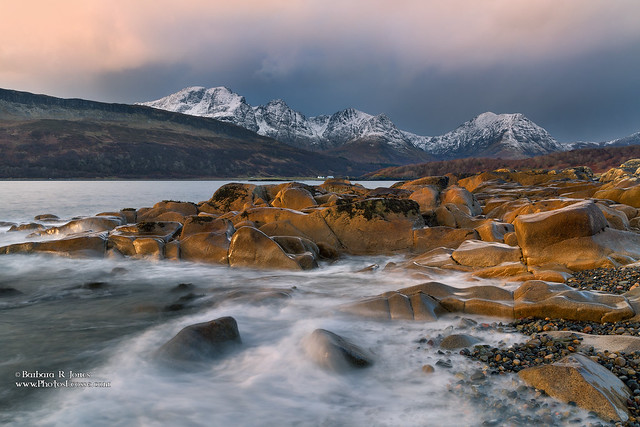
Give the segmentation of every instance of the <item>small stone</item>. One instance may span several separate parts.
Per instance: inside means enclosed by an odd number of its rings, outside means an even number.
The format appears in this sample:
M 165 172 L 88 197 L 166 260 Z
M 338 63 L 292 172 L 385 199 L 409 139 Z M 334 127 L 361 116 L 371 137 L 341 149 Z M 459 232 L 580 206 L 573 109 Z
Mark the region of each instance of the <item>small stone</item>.
M 427 374 L 430 374 L 434 372 L 435 370 L 435 368 L 431 365 L 427 364 L 422 366 L 422 371 Z

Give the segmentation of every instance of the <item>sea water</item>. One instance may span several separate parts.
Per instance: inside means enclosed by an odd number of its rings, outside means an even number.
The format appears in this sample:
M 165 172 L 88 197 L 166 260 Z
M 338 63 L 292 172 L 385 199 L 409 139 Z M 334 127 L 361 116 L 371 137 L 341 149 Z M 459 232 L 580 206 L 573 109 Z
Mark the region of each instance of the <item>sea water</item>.
M 380 321 L 352 316 L 341 311 L 339 307 L 368 297 L 420 283 L 420 279 L 403 273 L 358 272 L 369 265 L 398 261 L 401 257 L 346 257 L 312 271 L 291 272 L 236 269 L 196 263 L 123 259 L 78 259 L 41 255 L 0 255 L 0 327 L 0 423 L 15 425 L 274 426 L 290 425 L 305 426 L 452 426 L 502 423 L 485 401 L 474 401 L 470 393 L 452 393 L 451 388 L 482 365 L 424 342 L 459 329 L 460 319 L 452 314 L 436 322 Z M 0 222 L 31 222 L 36 214 L 58 214 L 62 222 L 74 216 L 149 206 L 166 199 L 198 202 L 209 198 L 224 181 L 112 181 L 14 182 L 0 181 Z M 235 317 L 243 344 L 231 353 L 193 371 L 157 363 L 154 352 L 185 326 L 225 316 Z M 369 368 L 340 374 L 319 368 L 305 353 L 304 338 L 318 328 L 331 330 L 373 354 L 374 364 Z M 498 333 L 489 328 L 472 332 L 490 346 L 525 340 L 516 333 Z M 514 377 L 493 378 L 488 390 L 499 398 L 504 390 L 515 390 L 521 383 Z M 7 224 L 0 229 L 0 245 L 28 239 L 26 233 L 7 232 Z M 461 273 L 453 273 L 436 279 L 457 287 L 473 285 Z M 422 366 L 446 359 L 453 367 L 437 368 L 433 374 L 424 374 Z M 367 187 L 390 186 L 389 182 L 368 182 Z M 473 318 L 479 322 L 496 322 L 492 319 Z

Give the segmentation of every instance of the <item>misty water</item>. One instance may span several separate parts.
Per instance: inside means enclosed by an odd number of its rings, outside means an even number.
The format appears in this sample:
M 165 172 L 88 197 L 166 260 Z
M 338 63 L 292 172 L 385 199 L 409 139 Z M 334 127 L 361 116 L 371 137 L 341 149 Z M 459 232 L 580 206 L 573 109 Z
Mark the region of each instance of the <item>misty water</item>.
M 0 257 L 0 345 L 0 423 L 19 425 L 173 425 L 190 426 L 319 425 L 324 426 L 503 425 L 511 414 L 528 410 L 514 400 L 511 408 L 507 394 L 518 389 L 521 401 L 536 399 L 531 414 L 546 408 L 548 424 L 559 423 L 560 414 L 571 412 L 571 420 L 582 423 L 585 413 L 517 388 L 523 384 L 514 376 L 497 376 L 479 385 L 460 382 L 482 366 L 453 352 L 443 352 L 426 342 L 456 331 L 463 332 L 461 318 L 452 314 L 432 323 L 405 321 L 377 321 L 345 314 L 338 309 L 346 303 L 426 281 L 403 273 L 359 272 L 363 267 L 402 259 L 398 257 L 346 257 L 312 271 L 298 272 L 262 271 L 180 262 L 122 259 L 76 259 L 45 255 L 4 255 Z M 62 220 L 130 207 L 139 208 L 167 199 L 197 202 L 208 199 L 223 181 L 184 182 L 134 181 L 5 182 L 0 182 L 0 221 L 19 223 L 32 221 L 35 214 L 57 214 Z M 237 321 L 243 344 L 231 353 L 194 371 L 157 363 L 153 353 L 185 326 L 226 316 L 233 316 Z M 329 372 L 315 365 L 304 350 L 304 338 L 319 327 L 343 336 L 374 355 L 374 364 L 370 368 L 344 373 Z M 524 336 L 488 326 L 497 319 L 467 316 L 486 326 L 469 332 L 492 345 L 524 341 Z M 8 232 L 9 224 L 0 226 L 0 245 L 27 240 L 27 232 Z M 458 272 L 435 279 L 459 287 L 474 285 Z M 429 376 L 421 369 L 426 363 L 437 367 Z M 367 182 L 367 187 L 389 186 L 390 182 Z M 35 372 L 47 376 L 40 384 L 32 377 Z M 501 402 L 506 409 L 496 410 L 492 403 Z M 478 398 L 478 393 L 496 397 L 492 400 Z M 450 362 L 451 368 L 438 366 L 438 361 Z M 67 386 L 52 387 L 54 380 Z

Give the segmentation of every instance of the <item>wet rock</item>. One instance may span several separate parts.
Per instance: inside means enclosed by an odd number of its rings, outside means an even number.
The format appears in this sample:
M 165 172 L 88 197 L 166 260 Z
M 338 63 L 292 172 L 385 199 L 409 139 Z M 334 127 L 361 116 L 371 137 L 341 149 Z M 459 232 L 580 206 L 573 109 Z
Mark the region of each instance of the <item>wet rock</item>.
M 45 229 L 48 228 L 41 224 L 37 223 L 22 223 L 24 224 L 15 225 L 11 225 L 8 231 L 10 232 L 21 231 L 47 230 Z
M 157 351 L 156 356 L 162 359 L 167 360 L 190 362 L 204 361 L 221 356 L 230 349 L 242 343 L 239 333 L 237 323 L 233 317 L 223 317 L 211 321 L 188 326 L 183 329 L 174 337 L 166 343 Z
M 268 193 L 265 187 L 251 184 L 230 183 L 224 185 L 218 189 L 207 203 L 198 207 L 201 212 L 218 213 L 223 213 L 231 211 L 242 211 L 246 205 L 253 205 L 253 202 L 259 198 L 266 201 L 270 200 Z
M 368 254 L 389 254 L 399 251 L 406 251 L 411 250 L 413 243 L 413 229 L 424 225 L 423 219 L 419 212 L 419 206 L 415 201 L 406 199 L 367 199 L 362 201 L 341 204 L 325 209 L 319 213 L 329 227 L 335 234 L 348 253 L 361 255 Z
M 585 291 L 578 291 L 564 284 L 532 280 L 524 283 L 514 291 L 514 312 L 516 317 L 549 317 L 600 322 L 612 322 L 626 319 L 632 317 L 635 312 L 624 297 L 616 295 L 610 295 Z
M 343 307 L 343 311 L 358 315 L 380 319 L 385 319 L 427 321 L 436 321 L 440 315 L 447 313 L 447 310 L 440 305 L 437 300 L 423 293 L 418 290 L 404 293 L 396 292 L 388 292 L 376 297 L 368 299 Z
M 116 227 L 122 225 L 124 221 L 120 217 L 106 216 L 95 216 L 73 220 L 61 226 L 50 228 L 34 233 L 38 235 L 48 235 L 69 234 L 87 232 L 94 232 L 111 231 Z
M 471 239 L 478 239 L 479 235 L 475 230 L 467 228 L 455 228 L 439 226 L 437 227 L 432 227 L 420 228 L 413 231 L 413 250 L 416 252 L 425 252 L 440 247 L 445 247 L 455 249 L 459 247 L 462 242 Z
M 179 239 L 181 240 L 193 234 L 202 233 L 224 233 L 230 238 L 235 231 L 235 229 L 231 221 L 228 219 L 215 218 L 210 216 L 190 216 L 185 219 Z
M 296 210 L 300 210 L 317 205 L 316 201 L 311 193 L 306 188 L 291 187 L 281 189 L 271 203 L 275 207 L 281 207 Z
M 473 194 L 469 192 L 466 188 L 453 185 L 447 188 L 441 195 L 441 202 L 443 205 L 449 203 L 456 205 L 467 214 L 473 216 L 480 215 L 482 212 L 482 208 Z
M 477 240 L 465 240 L 452 254 L 452 258 L 462 265 L 477 267 L 492 267 L 507 262 L 519 262 L 522 255 L 520 248 L 507 245 L 503 243 L 493 242 L 488 242 Z
M 75 236 L 70 236 L 63 239 L 37 242 L 31 242 L 14 244 L 3 247 L 0 247 L 0 254 L 31 253 L 35 252 L 46 253 L 76 257 L 99 257 L 104 256 L 107 246 L 106 233 L 83 233 Z
M 365 368 L 373 364 L 373 358 L 369 353 L 341 336 L 329 331 L 322 329 L 316 329 L 313 333 L 304 340 L 304 347 L 307 354 L 315 363 L 324 368 L 332 371 L 343 372 L 356 368 Z
M 470 335 L 464 334 L 452 334 L 447 336 L 441 341 L 440 346 L 442 349 L 449 350 L 453 350 L 472 346 L 482 341 L 478 338 Z
M 42 214 L 34 217 L 34 220 L 37 221 L 56 221 L 60 219 L 57 215 L 51 214 Z
M 514 232 L 514 228 L 512 224 L 506 223 L 502 223 L 494 221 L 488 221 L 480 226 L 475 228 L 475 230 L 479 235 L 481 240 L 489 242 L 502 242 L 506 243 L 504 240 L 504 236 L 508 233 Z
M 236 232 L 231 240 L 229 248 L 229 265 L 232 267 L 245 267 L 263 269 L 303 270 L 301 266 L 293 258 L 288 256 L 278 244 L 259 230 L 249 227 L 240 227 Z
M 11 287 L 6 287 L 2 286 L 4 287 L 0 287 L 0 298 L 4 298 L 7 297 L 7 298 L 16 296 L 21 295 L 23 295 L 23 292 Z
M 227 265 L 229 264 L 228 254 L 230 245 L 230 240 L 227 234 L 223 232 L 202 232 L 188 235 L 180 241 L 180 259 L 187 261 L 200 262 Z
M 416 201 L 420 208 L 420 212 L 425 212 L 438 207 L 440 203 L 439 198 L 439 193 L 438 189 L 431 186 L 426 186 L 421 188 L 414 191 L 409 197 L 412 200 Z
M 609 371 L 582 354 L 572 354 L 553 364 L 525 369 L 519 372 L 519 376 L 528 384 L 535 388 L 543 390 L 552 397 L 567 402 L 574 402 L 581 407 L 595 412 L 605 420 L 626 421 L 629 417 L 626 402 L 631 393 L 627 386 Z

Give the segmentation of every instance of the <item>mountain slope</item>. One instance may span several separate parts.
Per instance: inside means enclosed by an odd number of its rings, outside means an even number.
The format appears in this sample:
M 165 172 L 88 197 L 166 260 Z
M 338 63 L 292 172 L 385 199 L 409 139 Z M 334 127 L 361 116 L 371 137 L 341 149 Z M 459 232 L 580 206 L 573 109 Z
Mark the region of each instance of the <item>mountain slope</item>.
M 64 99 L 15 91 L 0 89 L 0 178 L 60 178 L 83 177 L 162 178 L 310 176 L 323 175 L 360 175 L 368 166 L 295 148 L 237 126 L 212 119 L 176 113 L 140 106 L 101 103 L 77 99 Z
M 374 141 L 378 149 L 376 156 L 372 150 L 366 158 L 382 163 L 408 164 L 439 158 L 457 158 L 481 156 L 512 158 L 522 158 L 568 149 L 564 145 L 557 143 L 546 131 L 529 120 L 521 114 L 504 114 L 484 113 L 446 134 L 434 137 L 422 136 L 401 130 L 384 114 L 372 115 L 350 108 L 333 114 L 307 118 L 303 114 L 292 109 L 283 100 L 274 100 L 263 106 L 251 107 L 244 98 L 223 87 L 208 89 L 201 87 L 191 87 L 155 101 L 141 103 L 147 106 L 215 118 L 239 125 L 293 146 L 342 155 L 358 162 L 363 152 L 362 148 Z M 385 152 L 388 157 L 381 157 Z
M 423 139 L 414 143 L 424 150 L 434 154 L 441 158 L 488 157 L 503 158 L 522 158 L 546 154 L 558 151 L 564 151 L 565 147 L 550 136 L 547 131 L 532 122 L 521 114 L 496 114 L 488 112 L 482 114 L 467 122 L 452 131 L 440 136 Z
M 252 107 L 247 104 L 244 98 L 223 87 L 207 89 L 200 87 L 190 87 L 158 100 L 138 104 L 155 108 L 213 118 L 235 124 L 256 131 L 259 135 L 267 136 L 296 147 L 332 153 L 338 148 L 354 142 L 375 140 L 377 144 L 389 145 L 383 151 L 391 154 L 391 157 L 373 156 L 371 152 L 366 158 L 385 165 L 393 162 L 403 164 L 430 159 L 429 155 L 416 148 L 402 131 L 398 129 L 388 117 L 382 114 L 374 116 L 351 108 L 329 115 L 325 115 L 308 118 L 303 114 L 290 108 L 283 100 L 273 100 L 265 105 Z M 337 151 L 342 155 L 357 161 L 359 151 L 347 148 Z

